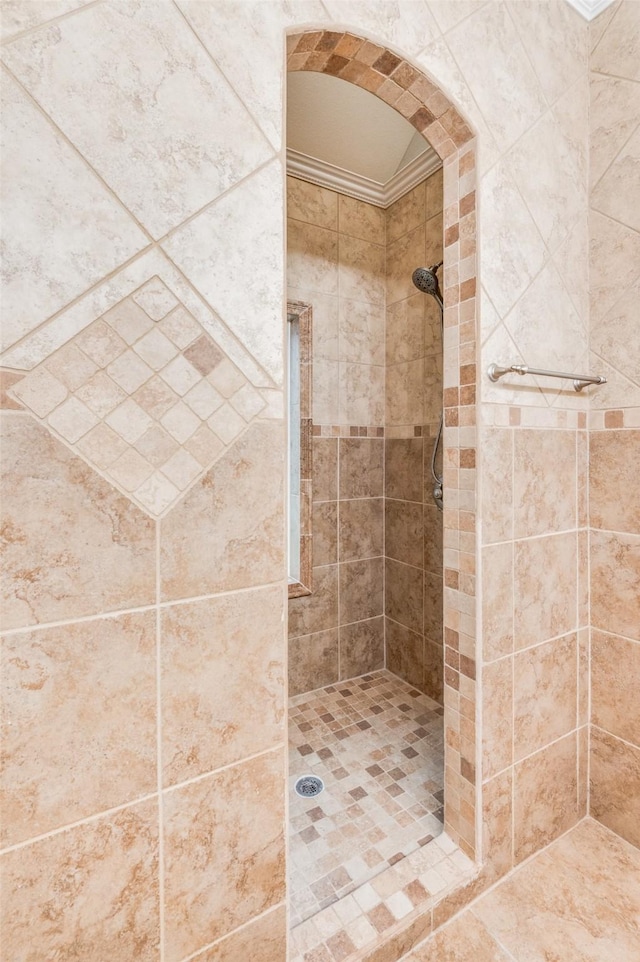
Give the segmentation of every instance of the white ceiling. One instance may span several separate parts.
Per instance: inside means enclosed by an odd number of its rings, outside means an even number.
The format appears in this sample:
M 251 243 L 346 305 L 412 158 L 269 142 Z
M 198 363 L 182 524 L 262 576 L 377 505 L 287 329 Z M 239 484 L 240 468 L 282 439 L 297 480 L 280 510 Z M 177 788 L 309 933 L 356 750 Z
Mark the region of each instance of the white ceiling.
M 421 136 L 397 111 L 370 93 L 350 83 L 328 75 L 312 72 L 296 72 L 288 74 L 287 95 L 287 146 L 289 150 L 374 182 L 383 187 L 401 170 L 417 157 L 426 152 L 434 153 Z

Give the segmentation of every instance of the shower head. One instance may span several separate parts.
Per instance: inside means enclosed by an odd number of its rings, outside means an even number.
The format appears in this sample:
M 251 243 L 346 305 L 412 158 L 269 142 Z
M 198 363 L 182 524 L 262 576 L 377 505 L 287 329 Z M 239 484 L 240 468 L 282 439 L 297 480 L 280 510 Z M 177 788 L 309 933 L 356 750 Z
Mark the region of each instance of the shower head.
M 412 280 L 417 289 L 424 293 L 430 294 L 436 298 L 441 305 L 442 300 L 437 273 L 438 269 L 442 266 L 442 261 L 440 263 L 429 268 L 417 268 L 412 275 Z

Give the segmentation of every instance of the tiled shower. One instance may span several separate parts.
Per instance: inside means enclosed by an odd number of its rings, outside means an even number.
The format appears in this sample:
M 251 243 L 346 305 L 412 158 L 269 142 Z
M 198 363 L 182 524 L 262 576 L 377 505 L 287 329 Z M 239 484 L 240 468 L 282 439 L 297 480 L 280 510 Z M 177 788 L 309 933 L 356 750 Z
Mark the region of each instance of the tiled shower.
M 640 527 L 637 493 L 640 393 L 638 378 L 638 3 L 613 2 L 588 24 L 568 3 L 304 0 L 245 3 L 186 0 L 164 3 L 7 0 L 2 6 L 4 266 L 2 352 L 3 509 L 1 912 L 3 951 L 23 962 L 70 957 L 113 962 L 280 962 L 297 954 L 324 962 L 359 958 L 369 945 L 375 962 L 395 962 L 466 905 L 590 814 L 630 842 L 638 845 L 640 766 L 638 727 Z M 444 158 L 443 227 L 452 272 L 445 279 L 445 477 L 444 560 L 446 789 L 450 829 L 417 850 L 423 883 L 405 874 L 411 853 L 300 925 L 300 942 L 287 935 L 285 466 L 284 393 L 285 165 L 283 123 L 286 35 L 295 61 L 358 81 L 439 134 Z M 291 642 L 314 638 L 316 674 L 329 691 L 324 707 L 342 732 L 364 720 L 378 689 L 401 712 L 428 673 L 413 655 L 392 673 L 370 666 L 348 696 L 340 692 L 351 657 L 380 655 L 380 620 L 399 625 L 416 652 L 421 643 L 415 605 L 356 607 L 359 619 L 345 624 L 328 585 L 329 626 L 311 616 Z M 192 346 L 170 338 L 168 315 L 183 308 L 244 380 L 226 397 L 188 358 L 199 384 L 169 383 L 179 462 L 162 411 L 138 438 L 117 437 L 99 384 L 123 405 Z M 389 445 L 393 439 L 385 405 L 367 389 L 391 371 L 386 346 L 364 361 L 329 352 L 313 396 L 344 399 L 355 407 L 313 413 L 335 450 L 335 511 L 339 512 L 338 461 L 345 440 Z M 88 328 L 122 305 L 168 339 L 175 356 L 150 371 L 139 388 L 117 382 L 145 331 L 102 364 L 85 352 Z M 490 362 L 603 372 L 608 384 L 577 394 L 555 382 L 487 379 Z M 388 555 L 350 538 L 353 561 L 331 553 L 332 509 L 316 520 L 330 550 L 317 563 L 340 582 L 342 564 L 374 575 Z M 205 417 L 184 399 L 204 381 L 225 400 Z M 219 437 L 214 415 L 224 403 L 245 422 L 233 437 Z M 300 725 L 311 677 L 292 663 Z M 244 382 L 264 401 L 254 415 L 240 412 Z M 382 249 L 379 218 L 367 222 L 367 242 Z M 162 316 L 146 286 L 171 293 Z M 392 363 L 425 367 L 425 348 Z M 340 892 L 350 885 L 338 868 L 330 884 Z M 315 297 L 316 334 L 322 333 L 322 308 Z M 386 487 L 362 501 L 389 498 Z
M 289 599 L 290 791 L 290 895 L 293 927 L 352 894 L 353 912 L 366 895 L 365 885 L 441 834 L 444 817 L 443 675 L 444 671 L 442 516 L 432 496 L 431 460 L 443 402 L 441 316 L 436 300 L 417 290 L 410 279 L 415 268 L 443 260 L 443 181 L 441 168 L 384 209 L 298 178 L 288 177 L 288 297 L 312 308 L 313 421 L 312 518 L 313 569 L 311 595 Z M 308 798 L 295 795 L 296 781 L 306 774 L 322 780 L 322 794 Z M 406 877 L 426 897 L 415 870 Z M 371 927 L 360 906 L 361 925 Z M 401 889 L 394 894 L 414 906 Z M 442 472 L 441 444 L 436 467 Z

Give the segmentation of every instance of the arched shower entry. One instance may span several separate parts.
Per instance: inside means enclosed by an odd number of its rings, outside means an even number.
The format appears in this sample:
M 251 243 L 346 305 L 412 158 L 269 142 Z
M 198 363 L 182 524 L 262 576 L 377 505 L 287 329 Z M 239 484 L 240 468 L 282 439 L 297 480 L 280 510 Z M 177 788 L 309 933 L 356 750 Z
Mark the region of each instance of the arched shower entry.
M 395 109 L 422 135 L 441 157 L 443 169 L 443 271 L 440 276 L 444 303 L 443 378 L 444 439 L 443 446 L 444 501 L 442 646 L 445 760 L 444 827 L 447 837 L 473 860 L 481 855 L 477 834 L 479 795 L 476 778 L 476 674 L 475 575 L 476 553 L 475 524 L 476 463 L 476 237 L 475 136 L 454 105 L 421 71 L 390 49 L 348 31 L 307 30 L 287 37 L 287 71 L 309 71 L 323 73 L 360 86 Z M 319 798 L 318 819 L 322 810 Z

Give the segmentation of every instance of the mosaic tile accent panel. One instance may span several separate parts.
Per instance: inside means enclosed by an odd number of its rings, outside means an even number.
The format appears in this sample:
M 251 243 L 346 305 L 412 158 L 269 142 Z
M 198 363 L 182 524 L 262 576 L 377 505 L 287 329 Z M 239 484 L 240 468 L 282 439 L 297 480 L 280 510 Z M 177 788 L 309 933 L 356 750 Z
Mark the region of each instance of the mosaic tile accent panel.
M 102 315 L 10 388 L 7 394 L 22 404 L 35 418 L 150 515 L 157 518 L 169 510 L 267 405 L 263 397 L 157 275 Z
M 325 908 L 434 839 L 442 831 L 444 770 L 443 707 L 384 669 L 290 699 L 290 887 L 293 926 Z M 302 798 L 293 791 L 296 780 L 307 773 L 322 778 L 326 788 L 318 797 Z

